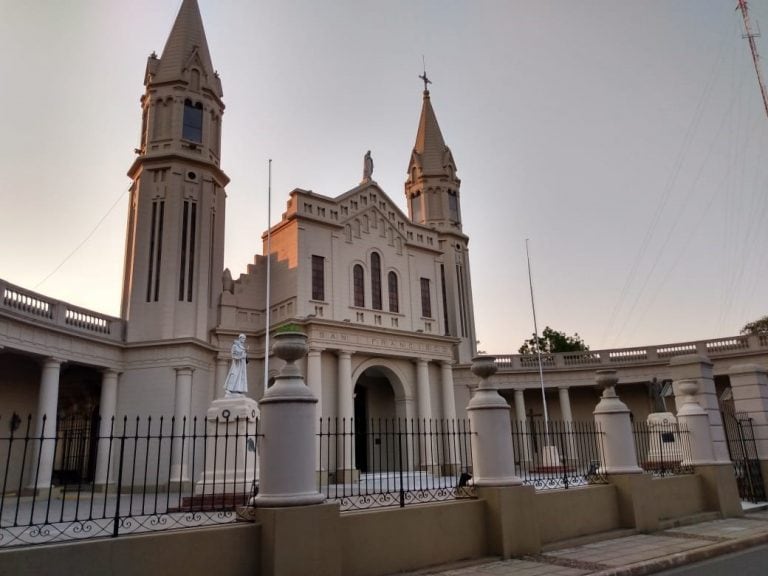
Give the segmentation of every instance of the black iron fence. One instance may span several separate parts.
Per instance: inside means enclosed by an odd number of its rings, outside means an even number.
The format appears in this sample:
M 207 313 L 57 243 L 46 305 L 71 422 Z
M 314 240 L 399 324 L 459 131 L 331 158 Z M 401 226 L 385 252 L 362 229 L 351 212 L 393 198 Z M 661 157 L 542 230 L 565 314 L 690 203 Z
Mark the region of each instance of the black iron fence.
M 732 402 L 723 402 L 721 406 L 721 413 L 730 457 L 733 464 L 740 498 L 754 503 L 766 501 L 766 492 L 756 445 L 753 421 L 748 413 L 735 411 Z
M 692 462 L 689 432 L 684 426 L 675 422 L 662 422 L 645 421 L 641 422 L 633 422 L 633 431 L 638 463 L 643 470 L 651 473 L 655 476 L 662 476 L 686 474 L 692 474 L 694 470 Z
M 338 501 L 342 511 L 413 504 L 460 498 L 475 497 L 471 479 L 472 469 L 471 449 L 472 435 L 468 420 L 399 419 L 362 419 L 321 418 L 318 436 L 318 488 L 328 499 Z
M 31 415 L 24 420 L 16 416 L 0 421 L 0 548 L 102 536 L 116 536 L 141 532 L 233 522 L 237 519 L 235 509 L 247 504 L 256 491 L 258 422 L 251 418 L 178 420 L 162 417 L 94 419 L 79 424 L 70 420 L 42 418 L 38 423 Z
M 601 465 L 599 447 L 604 438 L 594 422 L 560 421 L 530 419 L 526 421 L 512 421 L 512 434 L 516 473 L 526 485 L 532 485 L 539 490 L 579 486 L 608 482 L 605 476 L 600 470 Z

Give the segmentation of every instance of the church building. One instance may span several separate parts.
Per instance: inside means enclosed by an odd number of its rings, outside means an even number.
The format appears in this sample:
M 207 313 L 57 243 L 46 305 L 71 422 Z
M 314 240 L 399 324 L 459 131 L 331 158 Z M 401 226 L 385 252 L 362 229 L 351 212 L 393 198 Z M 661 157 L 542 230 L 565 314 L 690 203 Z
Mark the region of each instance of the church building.
M 477 351 L 467 237 L 462 228 L 460 185 L 456 164 L 439 128 L 426 79 L 416 136 L 405 178 L 406 215 L 375 180 L 372 158 L 366 154 L 361 182 L 333 197 L 297 188 L 290 193 L 282 220 L 265 233 L 263 251 L 239 273 L 223 269 L 227 178 L 221 153 L 224 112 L 222 82 L 213 66 L 197 1 L 184 0 L 161 55 L 148 56 L 140 114 L 141 142 L 127 175 L 131 178 L 121 317 L 113 318 L 69 305 L 3 282 L 0 327 L 0 418 L 32 414 L 36 435 L 57 416 L 78 418 L 175 417 L 176 426 L 186 418 L 202 417 L 213 400 L 223 396 L 233 339 L 244 333 L 248 347 L 248 396 L 258 400 L 281 364 L 273 357 L 264 370 L 268 267 L 270 282 L 270 331 L 291 323 L 307 334 L 310 350 L 302 368 L 307 381 L 318 399 L 318 416 L 359 420 L 399 417 L 419 419 L 456 418 L 457 409 L 453 372 L 455 364 L 468 364 Z M 458 400 L 466 403 L 466 389 Z

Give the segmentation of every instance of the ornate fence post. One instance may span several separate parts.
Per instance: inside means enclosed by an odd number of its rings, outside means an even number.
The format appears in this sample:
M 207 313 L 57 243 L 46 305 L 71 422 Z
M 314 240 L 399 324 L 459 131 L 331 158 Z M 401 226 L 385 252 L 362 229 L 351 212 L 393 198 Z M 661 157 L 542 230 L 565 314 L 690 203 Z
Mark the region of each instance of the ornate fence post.
M 597 385 L 603 388 L 602 396 L 593 413 L 595 421 L 602 436 L 599 446 L 601 461 L 601 471 L 607 474 L 629 474 L 642 473 L 642 469 L 638 466 L 629 408 L 620 400 L 614 388 L 618 382 L 618 377 L 615 370 L 598 370 L 596 379 Z
M 497 370 L 494 356 L 474 357 L 471 371 L 482 380 L 467 407 L 472 432 L 475 436 L 472 442 L 472 453 L 474 480 L 475 486 L 503 486 L 519 485 L 523 482 L 515 473 L 514 456 L 510 418 L 510 406 L 489 379 Z
M 265 393 L 260 402 L 262 436 L 260 440 L 259 493 L 250 503 L 255 506 L 254 517 L 262 524 L 261 557 L 261 575 L 266 576 L 304 576 L 309 565 L 316 574 L 341 574 L 341 528 L 338 504 L 323 504 L 325 497 L 317 489 L 316 466 L 316 409 L 317 399 L 306 384 L 295 362 L 307 354 L 307 336 L 299 332 L 275 333 L 274 354 L 286 363 L 272 386 Z
M 603 388 L 602 396 L 593 413 L 596 425 L 601 436 L 599 447 L 601 462 L 600 471 L 608 476 L 609 482 L 617 487 L 620 523 L 623 527 L 634 528 L 642 532 L 649 532 L 659 529 L 659 516 L 651 483 L 651 476 L 644 474 L 637 461 L 637 456 L 629 409 L 618 397 L 615 387 L 618 382 L 618 377 L 615 370 L 598 370 L 595 377 L 598 386 Z
M 488 550 L 505 558 L 520 554 L 539 553 L 541 546 L 534 487 L 522 485 L 522 480 L 515 474 L 515 463 L 509 405 L 489 379 L 497 370 L 494 357 L 482 356 L 473 359 L 472 372 L 481 379 L 480 383 L 467 407 L 472 433 L 471 445 L 474 477 L 474 483 L 478 488 L 478 496 L 485 500 L 489 511 L 487 515 Z
M 682 394 L 681 406 L 677 414 L 677 420 L 688 433 L 690 448 L 689 460 L 682 463 L 697 466 L 715 464 L 714 448 L 711 436 L 709 418 L 708 414 L 696 400 L 695 396 L 698 391 L 698 382 L 694 379 L 686 379 L 677 382 L 677 390 Z
M 287 363 L 276 378 L 274 385 L 267 390 L 259 403 L 261 414 L 261 430 L 259 478 L 259 493 L 252 501 L 257 507 L 298 506 L 322 503 L 325 497 L 317 490 L 315 466 L 315 407 L 317 400 L 305 382 L 295 362 L 307 354 L 307 335 L 297 332 L 276 333 L 273 353 Z

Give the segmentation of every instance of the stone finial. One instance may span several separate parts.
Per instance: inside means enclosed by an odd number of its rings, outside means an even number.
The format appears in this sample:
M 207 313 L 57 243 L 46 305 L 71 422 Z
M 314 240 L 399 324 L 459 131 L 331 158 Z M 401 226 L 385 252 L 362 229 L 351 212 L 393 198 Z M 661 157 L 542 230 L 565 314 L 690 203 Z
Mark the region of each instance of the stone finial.
M 498 368 L 495 362 L 495 356 L 477 356 L 472 359 L 471 372 L 485 381 L 486 380 L 497 372 Z
M 617 397 L 615 389 L 619 379 L 616 370 L 607 369 L 605 370 L 598 370 L 596 373 L 596 382 L 597 386 L 603 389 L 603 398 L 612 398 Z

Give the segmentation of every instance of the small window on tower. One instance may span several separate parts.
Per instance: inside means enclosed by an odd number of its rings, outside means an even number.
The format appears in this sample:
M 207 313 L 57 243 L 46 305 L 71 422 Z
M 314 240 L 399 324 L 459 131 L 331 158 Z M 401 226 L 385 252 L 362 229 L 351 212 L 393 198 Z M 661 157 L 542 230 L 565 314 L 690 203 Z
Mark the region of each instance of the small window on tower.
M 452 221 L 457 222 L 459 221 L 459 216 L 458 199 L 457 195 L 455 191 L 452 190 L 448 192 L 449 208 L 449 216 Z
M 312 286 L 312 300 L 322 301 L 325 299 L 324 294 L 324 262 L 325 258 L 322 256 L 312 255 L 312 274 L 311 278 Z
M 183 122 L 183 131 L 182 138 L 193 142 L 202 143 L 202 135 L 203 107 L 201 103 L 193 103 L 189 99 L 185 100 Z

